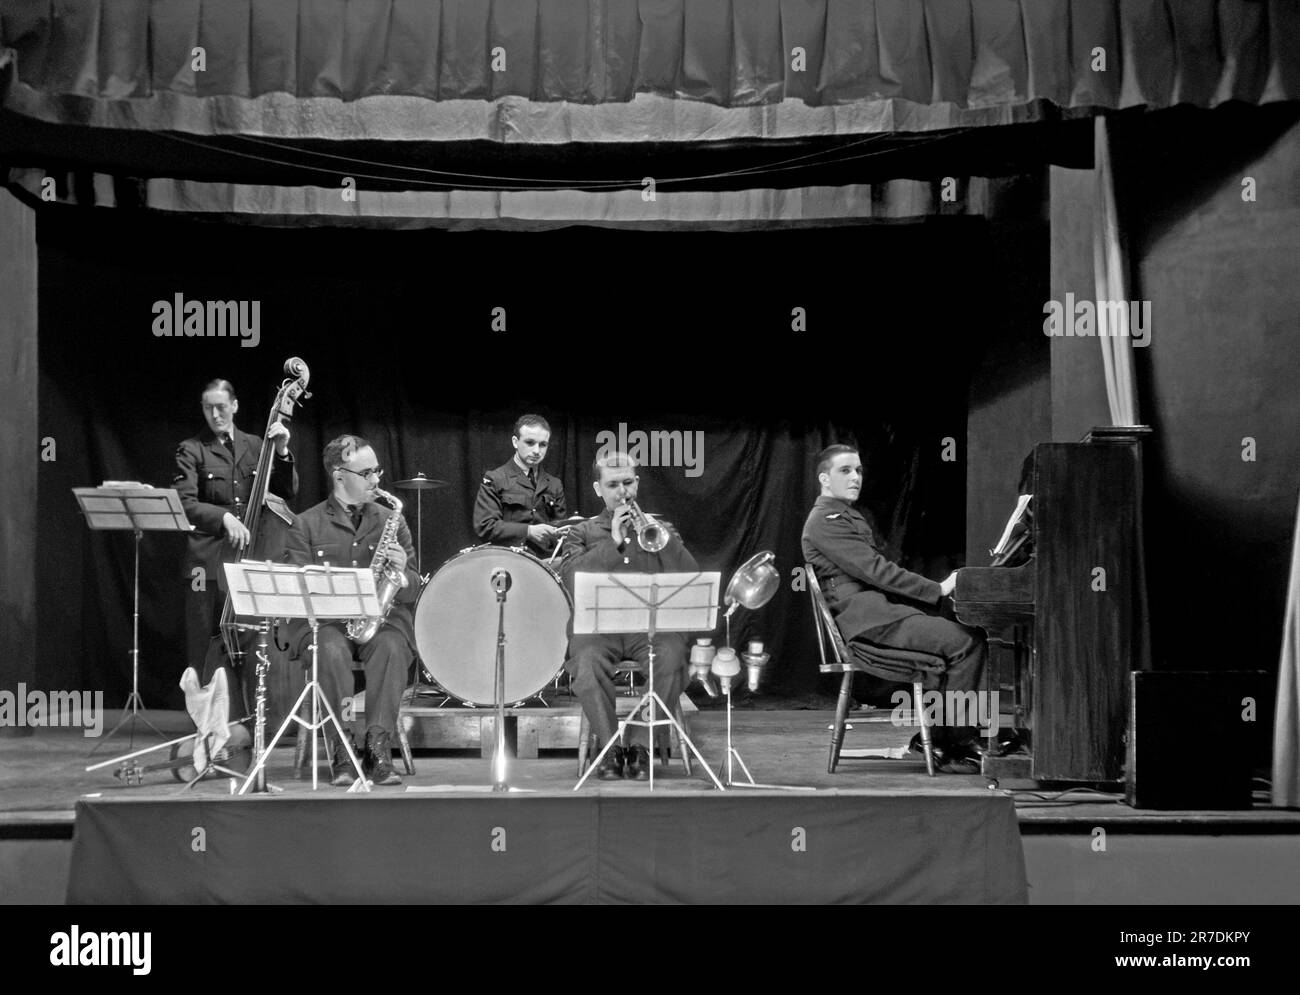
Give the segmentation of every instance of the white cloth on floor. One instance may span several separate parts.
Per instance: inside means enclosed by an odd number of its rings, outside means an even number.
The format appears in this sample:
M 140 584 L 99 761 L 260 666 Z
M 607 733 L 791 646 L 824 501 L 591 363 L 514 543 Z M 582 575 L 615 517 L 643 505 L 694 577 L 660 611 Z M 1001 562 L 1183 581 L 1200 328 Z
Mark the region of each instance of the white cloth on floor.
M 180 686 L 185 694 L 187 709 L 198 731 L 193 754 L 195 770 L 201 773 L 207 769 L 211 755 L 218 755 L 230 738 L 229 719 L 229 696 L 226 669 L 217 667 L 211 682 L 205 686 L 200 686 L 198 675 L 193 667 L 188 667 L 182 675 Z

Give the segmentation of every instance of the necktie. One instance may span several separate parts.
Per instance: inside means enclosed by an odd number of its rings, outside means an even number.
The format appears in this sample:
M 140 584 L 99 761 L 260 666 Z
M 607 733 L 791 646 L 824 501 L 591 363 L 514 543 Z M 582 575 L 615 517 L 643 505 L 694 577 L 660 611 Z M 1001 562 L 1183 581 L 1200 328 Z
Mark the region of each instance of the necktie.
M 223 445 L 231 454 L 233 456 L 233 437 L 227 434 L 221 437 L 221 441 Z
M 349 505 L 348 510 L 355 530 L 359 530 L 360 525 L 363 517 L 364 510 L 364 506 L 360 505 Z

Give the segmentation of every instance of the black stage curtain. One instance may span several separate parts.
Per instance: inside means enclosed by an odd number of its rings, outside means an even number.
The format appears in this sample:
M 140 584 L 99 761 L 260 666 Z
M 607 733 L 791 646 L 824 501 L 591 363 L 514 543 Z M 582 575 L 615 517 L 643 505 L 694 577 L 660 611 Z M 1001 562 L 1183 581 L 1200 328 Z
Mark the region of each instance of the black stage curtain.
M 642 474 L 642 506 L 673 520 L 704 567 L 729 573 L 757 550 L 772 549 L 786 582 L 767 608 L 736 617 L 736 643 L 761 636 L 773 653 L 768 686 L 798 693 L 819 686 L 808 596 L 799 581 L 801 528 L 816 491 L 812 456 L 829 441 L 858 440 L 869 472 L 863 502 L 904 562 L 937 578 L 959 564 L 964 546 L 965 423 L 968 376 L 1001 299 L 982 219 L 943 218 L 920 224 L 748 233 L 630 233 L 583 227 L 538 234 L 273 230 L 56 208 L 40 213 L 41 434 L 57 439 L 57 459 L 40 467 L 40 679 L 48 687 L 106 688 L 120 702 L 129 687 L 131 540 L 126 534 L 91 534 L 80 519 L 69 488 L 114 478 L 169 484 L 177 442 L 202 428 L 198 394 L 208 378 L 227 377 L 239 391 L 241 429 L 260 432 L 285 358 L 297 354 L 311 364 L 313 395 L 291 426 L 302 479 L 297 511 L 324 499 L 321 446 L 345 430 L 369 436 L 392 480 L 422 471 L 450 485 L 424 497 L 423 552 L 426 572 L 474 542 L 470 515 L 481 472 L 508 459 L 511 421 L 522 411 L 541 411 L 554 427 L 548 467 L 561 477 L 573 507 L 587 515 L 599 511 L 588 471 L 602 430 L 703 432 L 703 464 L 695 477 L 684 467 L 647 467 Z M 150 706 L 180 701 L 183 586 L 180 536 L 145 536 L 142 565 L 142 692 Z M 251 349 L 230 338 L 155 338 L 153 302 L 185 300 L 260 300 L 260 343 Z M 507 331 L 491 331 L 492 309 L 506 308 Z M 794 308 L 806 308 L 807 330 L 791 330 Z M 947 437 L 954 439 L 956 460 L 944 460 Z

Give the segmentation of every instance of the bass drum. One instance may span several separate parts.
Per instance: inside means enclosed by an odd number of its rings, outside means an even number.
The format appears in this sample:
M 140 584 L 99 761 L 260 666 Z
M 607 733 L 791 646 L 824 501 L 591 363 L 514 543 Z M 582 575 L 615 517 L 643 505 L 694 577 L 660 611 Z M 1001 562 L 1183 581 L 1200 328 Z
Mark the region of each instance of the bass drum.
M 565 661 L 572 609 L 571 596 L 556 575 L 536 557 L 522 550 L 486 545 L 469 549 L 448 560 L 434 575 L 419 596 L 413 620 L 418 653 L 430 675 L 446 691 L 459 700 L 477 706 L 493 706 L 499 607 L 490 579 L 495 570 L 506 569 L 512 579 L 505 606 L 505 703 L 517 704 L 540 692 L 557 674 Z

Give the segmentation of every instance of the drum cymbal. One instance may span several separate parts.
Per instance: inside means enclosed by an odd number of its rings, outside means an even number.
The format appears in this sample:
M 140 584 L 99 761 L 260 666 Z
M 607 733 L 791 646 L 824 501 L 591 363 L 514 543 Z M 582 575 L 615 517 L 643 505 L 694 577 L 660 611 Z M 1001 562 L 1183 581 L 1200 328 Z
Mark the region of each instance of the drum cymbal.
M 417 490 L 431 490 L 447 486 L 447 481 L 427 477 L 422 473 L 418 473 L 415 477 L 404 480 L 391 482 L 389 486 L 400 489 Z

